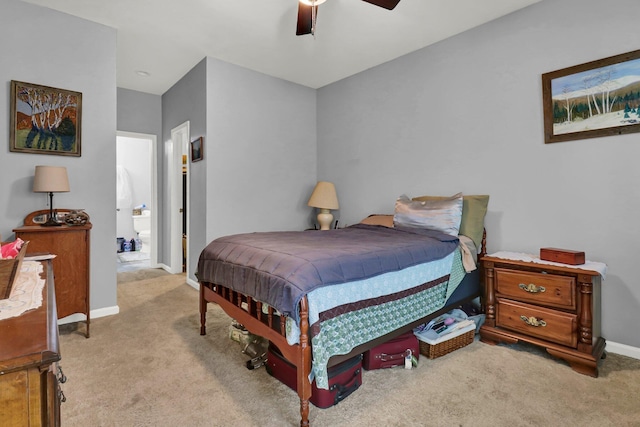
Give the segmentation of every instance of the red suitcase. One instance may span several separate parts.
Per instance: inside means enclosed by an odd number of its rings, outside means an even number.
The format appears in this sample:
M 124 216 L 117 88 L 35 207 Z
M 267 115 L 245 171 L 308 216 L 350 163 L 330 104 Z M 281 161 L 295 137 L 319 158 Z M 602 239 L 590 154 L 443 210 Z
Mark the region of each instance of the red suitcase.
M 410 331 L 406 333 L 388 341 L 371 349 L 364 353 L 363 362 L 364 369 L 369 370 L 384 368 L 389 368 L 397 366 L 404 366 L 405 362 L 405 357 L 410 353 L 417 359 L 420 353 L 419 348 L 419 343 L 417 337 Z
M 359 388 L 362 383 L 362 355 L 358 355 L 328 369 L 329 385 L 329 389 L 318 389 L 314 380 L 312 384 L 312 394 L 310 400 L 311 403 L 320 408 L 327 408 L 337 404 Z M 292 389 L 297 391 L 297 371 L 296 367 L 283 357 L 275 345 L 270 344 L 268 348 L 267 355 L 266 369 L 268 373 Z

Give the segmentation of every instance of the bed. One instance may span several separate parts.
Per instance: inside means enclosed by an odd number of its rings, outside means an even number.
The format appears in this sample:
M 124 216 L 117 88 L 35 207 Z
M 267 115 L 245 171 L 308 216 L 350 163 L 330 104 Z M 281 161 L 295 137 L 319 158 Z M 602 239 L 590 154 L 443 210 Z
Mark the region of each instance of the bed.
M 474 262 L 486 253 L 486 234 L 483 223 L 489 196 L 464 196 L 457 194 L 451 197 L 425 196 L 409 199 L 404 195 L 397 199 L 394 215 L 373 215 L 350 227 L 325 231 L 297 231 L 248 233 L 221 237 L 210 242 L 200 254 L 197 276 L 200 284 L 200 333 L 205 336 L 207 303 L 216 302 L 226 313 L 253 333 L 271 341 L 289 361 L 297 367 L 297 389 L 300 400 L 301 426 L 309 426 L 309 402 L 312 380 L 320 388 L 327 388 L 327 368 L 410 330 L 445 312 L 474 300 L 482 295 L 481 274 Z

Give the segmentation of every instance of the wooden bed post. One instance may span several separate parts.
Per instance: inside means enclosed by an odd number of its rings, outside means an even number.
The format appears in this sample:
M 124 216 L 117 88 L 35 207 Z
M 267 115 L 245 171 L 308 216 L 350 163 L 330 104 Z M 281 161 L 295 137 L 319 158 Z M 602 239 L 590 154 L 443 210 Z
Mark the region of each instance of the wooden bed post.
M 312 394 L 311 385 L 309 381 L 309 375 L 311 371 L 311 346 L 309 340 L 309 330 L 308 309 L 307 298 L 305 295 L 300 302 L 300 336 L 298 370 L 298 392 L 300 399 L 300 412 L 301 416 L 300 427 L 309 427 L 309 400 Z
M 199 306 L 200 310 L 200 321 L 201 325 L 200 330 L 200 335 L 206 335 L 206 319 L 207 305 L 207 301 L 204 295 L 204 286 L 201 282 L 199 285 L 200 302 Z

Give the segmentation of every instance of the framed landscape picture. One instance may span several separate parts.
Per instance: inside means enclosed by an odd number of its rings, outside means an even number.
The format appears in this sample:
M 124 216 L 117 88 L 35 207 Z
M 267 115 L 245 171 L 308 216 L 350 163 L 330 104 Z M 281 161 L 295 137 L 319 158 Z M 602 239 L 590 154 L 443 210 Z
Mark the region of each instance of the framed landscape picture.
M 640 132 L 640 50 L 622 54 L 574 66 L 542 75 L 544 125 L 545 143 L 618 135 L 636 132 Z
M 17 152 L 77 156 L 81 156 L 81 123 L 82 93 L 17 81 L 11 81 L 10 111 L 11 115 L 10 130 L 10 152 Z

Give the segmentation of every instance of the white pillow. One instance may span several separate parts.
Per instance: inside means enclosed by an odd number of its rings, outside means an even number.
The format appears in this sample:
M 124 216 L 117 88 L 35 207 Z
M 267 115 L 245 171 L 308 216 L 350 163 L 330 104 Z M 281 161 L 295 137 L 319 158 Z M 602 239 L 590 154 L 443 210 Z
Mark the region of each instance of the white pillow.
M 439 231 L 454 236 L 458 237 L 462 214 L 463 201 L 462 192 L 451 197 L 439 200 L 414 201 L 405 195 L 401 195 L 396 201 L 394 216 L 394 225 L 417 228 L 425 228 Z

